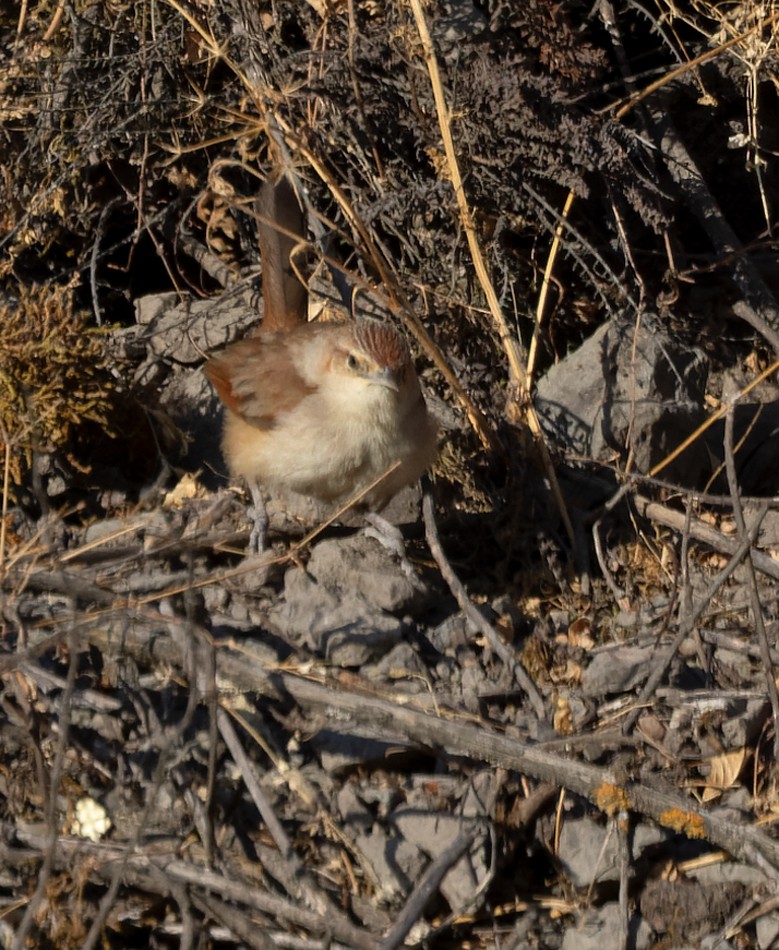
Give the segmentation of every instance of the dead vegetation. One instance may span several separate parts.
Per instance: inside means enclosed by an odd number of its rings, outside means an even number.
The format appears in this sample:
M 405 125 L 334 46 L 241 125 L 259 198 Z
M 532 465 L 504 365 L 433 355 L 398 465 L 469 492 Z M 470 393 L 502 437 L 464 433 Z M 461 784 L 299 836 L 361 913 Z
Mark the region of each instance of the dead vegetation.
M 400 3 L 143 2 L 39 2 L 0 17 L 0 286 L 0 442 L 5 450 L 0 560 L 3 641 L 0 725 L 0 928 L 5 946 L 508 947 L 779 947 L 777 807 L 777 638 L 779 275 L 776 268 L 778 12 L 772 4 Z M 305 186 L 314 259 L 334 258 L 415 341 L 419 367 L 445 435 L 424 513 L 405 517 L 412 573 L 365 537 L 327 523 L 271 520 L 276 532 L 269 584 L 252 582 L 269 557 L 245 560 L 245 503 L 222 480 L 215 405 L 199 370 L 204 357 L 257 322 L 258 274 L 252 202 L 259 182 L 279 163 Z
M 75 430 L 99 424 L 102 435 L 110 438 L 116 409 L 116 385 L 111 376 L 105 345 L 106 332 L 91 326 L 86 313 L 72 313 L 71 291 L 64 287 L 22 286 L 17 297 L 0 308 L 2 331 L 0 338 L 0 424 L 9 453 L 11 480 L 17 484 L 29 473 L 34 452 L 61 452 L 70 464 L 77 466 L 78 438 Z

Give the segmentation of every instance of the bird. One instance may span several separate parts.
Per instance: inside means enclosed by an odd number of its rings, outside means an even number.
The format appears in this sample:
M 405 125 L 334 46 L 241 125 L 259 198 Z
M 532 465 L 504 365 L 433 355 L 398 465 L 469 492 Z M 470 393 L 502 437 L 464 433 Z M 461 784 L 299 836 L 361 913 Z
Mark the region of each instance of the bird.
M 226 407 L 221 449 L 231 474 L 245 478 L 252 494 L 255 525 L 249 548 L 263 550 L 267 525 L 262 490 L 284 489 L 327 503 L 339 504 L 395 466 L 361 501 L 372 512 L 378 512 L 401 488 L 416 481 L 433 462 L 437 449 L 437 426 L 427 407 L 408 346 L 400 331 L 387 321 L 362 317 L 343 322 L 306 323 L 307 290 L 298 278 L 289 256 L 302 239 L 304 219 L 293 189 L 285 175 L 262 186 L 258 200 L 260 243 L 263 271 L 264 318 L 258 331 L 208 360 L 203 371 Z

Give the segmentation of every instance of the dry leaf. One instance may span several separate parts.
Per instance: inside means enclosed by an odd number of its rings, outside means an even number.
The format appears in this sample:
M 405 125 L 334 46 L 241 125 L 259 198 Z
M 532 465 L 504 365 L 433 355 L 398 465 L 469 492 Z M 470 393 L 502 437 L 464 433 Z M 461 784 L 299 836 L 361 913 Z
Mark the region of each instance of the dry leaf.
M 595 642 L 591 634 L 591 623 L 589 619 L 582 617 L 570 624 L 567 633 L 567 639 L 571 646 L 589 650 L 594 647 Z
M 197 497 L 202 496 L 203 490 L 197 480 L 197 474 L 186 473 L 173 489 L 167 493 L 163 501 L 163 509 L 179 508 L 186 500 Z
M 739 775 L 746 759 L 747 751 L 746 746 L 741 748 L 713 756 L 708 761 L 710 768 L 701 797 L 702 802 L 710 801 L 719 797 L 723 791 L 735 786 Z
M 553 716 L 553 727 L 558 734 L 563 735 L 570 735 L 573 731 L 573 725 L 570 707 L 567 697 L 560 695 L 557 699 Z

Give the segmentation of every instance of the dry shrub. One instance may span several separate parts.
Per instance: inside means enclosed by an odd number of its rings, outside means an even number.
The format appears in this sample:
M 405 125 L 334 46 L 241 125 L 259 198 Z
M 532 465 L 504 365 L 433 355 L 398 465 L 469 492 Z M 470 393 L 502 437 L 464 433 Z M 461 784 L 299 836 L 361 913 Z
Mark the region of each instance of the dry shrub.
M 4 301 L 0 307 L 0 445 L 11 448 L 11 480 L 19 484 L 31 464 L 34 450 L 45 451 L 62 450 L 70 463 L 83 471 L 83 466 L 74 456 L 74 432 L 86 422 L 96 423 L 108 430 L 116 392 L 108 364 L 105 330 L 89 327 L 87 315 L 74 310 L 71 289 L 52 285 L 47 287 L 21 287 L 17 298 Z

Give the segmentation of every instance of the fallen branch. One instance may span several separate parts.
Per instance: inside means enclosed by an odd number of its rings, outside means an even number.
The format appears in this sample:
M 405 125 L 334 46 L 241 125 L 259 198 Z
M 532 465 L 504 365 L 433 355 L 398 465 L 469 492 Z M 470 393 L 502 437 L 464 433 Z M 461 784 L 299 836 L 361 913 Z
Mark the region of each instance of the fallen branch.
M 463 712 L 441 710 L 438 715 L 412 708 L 415 697 L 401 692 L 380 691 L 376 686 L 347 673 L 332 677 L 309 666 L 304 674 L 271 668 L 248 652 L 224 647 L 217 650 L 217 681 L 222 689 L 245 691 L 297 703 L 302 708 L 334 723 L 340 731 L 357 724 L 369 727 L 393 741 L 403 741 L 438 750 L 441 755 L 465 757 L 526 775 L 589 798 L 609 811 L 604 799 L 619 802 L 619 808 L 631 809 L 687 836 L 705 839 L 742 861 L 756 866 L 773 879 L 779 881 L 779 842 L 754 827 L 735 823 L 731 813 L 721 816 L 698 806 L 691 798 L 676 791 L 625 780 L 613 770 L 584 763 L 506 735 L 486 724 L 465 720 Z M 169 637 L 161 636 L 152 641 L 142 632 L 128 631 L 122 646 L 126 653 L 138 652 L 152 662 L 176 663 L 180 650 Z M 101 625 L 88 633 L 91 642 L 110 650 L 109 635 Z
M 686 514 L 636 494 L 632 500 L 639 514 L 654 523 L 662 525 L 683 534 L 685 529 Z M 714 528 L 695 518 L 690 520 L 689 535 L 691 539 L 706 544 L 714 550 L 732 557 L 741 546 L 738 538 L 725 536 Z M 779 580 L 779 563 L 769 555 L 752 548 L 750 554 L 755 568 L 773 578 Z

